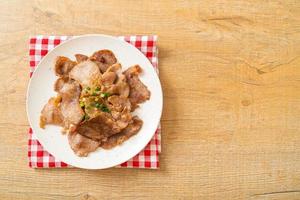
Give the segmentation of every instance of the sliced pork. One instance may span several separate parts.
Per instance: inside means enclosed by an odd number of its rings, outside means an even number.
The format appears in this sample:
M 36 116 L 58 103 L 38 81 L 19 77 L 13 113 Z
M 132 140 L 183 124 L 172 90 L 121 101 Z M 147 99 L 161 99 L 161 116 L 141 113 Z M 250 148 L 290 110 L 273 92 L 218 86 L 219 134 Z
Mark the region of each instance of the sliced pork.
M 45 125 L 48 124 L 58 125 L 62 126 L 63 124 L 63 117 L 60 110 L 60 105 L 61 98 L 59 97 L 51 97 L 48 102 L 44 107 L 41 112 L 40 121 L 40 126 L 41 128 L 45 128 Z
M 98 66 L 102 73 L 104 73 L 109 67 L 117 62 L 117 60 L 115 56 L 112 51 L 104 49 L 96 52 L 90 57 L 90 60 L 94 61 Z
M 131 104 L 128 98 L 123 97 L 118 95 L 115 95 L 108 97 L 107 101 L 111 104 L 111 108 L 116 111 L 120 112 L 124 110 L 124 108 L 128 108 L 126 109 L 131 110 Z
M 121 70 L 121 65 L 118 63 L 111 65 L 103 74 L 102 77 L 102 85 L 104 86 L 108 86 L 108 87 L 110 86 L 117 80 L 118 76 L 117 72 L 120 68 Z
M 78 133 L 94 140 L 102 141 L 108 139 L 106 138 L 121 131 L 120 127 L 118 127 L 117 123 L 113 120 L 110 114 L 102 112 L 100 112 L 98 116 L 88 120 L 83 123 L 79 126 L 78 126 L 76 130 Z
M 119 95 L 127 98 L 129 96 L 130 88 L 127 82 L 126 77 L 122 74 L 120 75 L 119 75 L 117 80 L 115 84 L 105 86 L 105 84 L 102 88 L 102 91 L 105 92 L 112 94 Z
M 84 136 L 79 134 L 80 133 L 74 132 L 76 133 L 72 133 L 68 134 L 68 139 L 70 146 L 75 153 L 77 155 L 81 157 L 83 156 L 87 156 L 90 152 L 93 152 L 99 147 L 100 143 Z
M 132 123 L 130 124 L 124 129 L 119 133 L 113 135 L 108 138 L 105 142 L 101 143 L 101 147 L 105 149 L 110 149 L 116 146 L 121 144 L 127 140 L 134 135 L 138 133 L 138 132 L 141 128 L 143 124 L 143 122 L 144 121 L 140 120 L 136 115 L 133 119 Z
M 87 87 L 91 87 L 95 86 L 100 85 L 101 81 L 101 73 L 97 65 L 93 62 L 89 60 L 86 60 L 76 65 L 70 72 L 69 76 L 70 78 L 75 80 L 78 81 L 83 88 Z
M 150 99 L 150 92 L 147 88 L 140 80 L 138 76 L 142 71 L 141 67 L 138 65 L 136 65 L 129 68 L 124 72 L 123 72 L 125 75 L 130 88 L 129 99 L 131 102 L 134 108 L 139 104 L 145 102 L 145 101 Z
M 88 56 L 81 54 L 75 54 L 75 56 L 77 63 L 78 63 L 88 60 Z
M 69 73 L 72 69 L 77 63 L 73 61 L 68 58 L 63 56 L 58 56 L 60 57 L 57 57 L 55 65 L 55 74 L 60 77 L 63 77 L 68 76 Z
M 65 123 L 67 127 L 72 124 L 72 125 L 76 125 L 80 123 L 82 121 L 84 114 L 84 112 L 81 107 L 79 103 L 79 99 L 81 92 L 81 88 L 78 82 L 77 82 L 73 80 L 66 80 L 61 79 L 57 80 L 60 82 L 65 81 L 64 83 L 55 83 L 61 87 L 57 87 L 57 91 L 61 97 L 60 109 Z

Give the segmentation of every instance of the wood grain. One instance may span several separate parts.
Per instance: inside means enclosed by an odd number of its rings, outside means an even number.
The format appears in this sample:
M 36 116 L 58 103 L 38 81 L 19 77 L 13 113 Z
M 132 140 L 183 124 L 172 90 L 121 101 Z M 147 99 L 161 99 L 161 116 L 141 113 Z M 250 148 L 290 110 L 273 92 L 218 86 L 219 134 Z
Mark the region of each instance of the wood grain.
M 300 42 L 300 2 L 295 0 L 263 1 L 218 0 L 214 1 L 120 1 L 116 0 L 104 1 L 23 1 L 1 1 L 0 28 L 0 73 L 1 79 L 0 98 L 0 199 L 150 199 L 226 199 L 230 200 L 243 199 L 259 200 L 283 199 L 300 199 Z M 28 39 L 30 35 L 40 34 L 77 35 L 87 33 L 99 33 L 115 35 L 134 34 L 157 34 L 159 38 L 159 54 L 160 76 L 164 93 L 164 108 L 162 120 L 163 141 L 160 170 L 112 169 L 93 171 L 77 169 L 68 169 L 34 170 L 27 167 L 27 131 L 28 125 L 25 109 L 25 97 L 28 80 Z

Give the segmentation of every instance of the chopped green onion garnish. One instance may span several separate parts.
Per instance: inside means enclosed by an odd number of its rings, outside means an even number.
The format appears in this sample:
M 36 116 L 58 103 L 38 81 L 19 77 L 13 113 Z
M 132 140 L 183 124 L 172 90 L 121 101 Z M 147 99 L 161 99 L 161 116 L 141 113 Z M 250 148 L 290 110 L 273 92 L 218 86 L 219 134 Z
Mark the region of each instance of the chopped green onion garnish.
M 97 102 L 92 105 L 91 103 L 92 106 L 97 108 L 98 109 L 99 109 L 104 112 L 110 112 L 109 108 L 105 105 Z
M 89 120 L 90 118 L 86 113 L 83 117 L 83 120 Z
M 96 87 L 95 90 L 96 91 L 100 91 L 100 87 Z
M 108 112 L 109 114 L 110 110 L 108 108 L 108 106 L 107 108 L 104 104 L 101 108 L 102 111 L 104 112 Z
M 95 107 L 99 109 L 102 107 L 102 104 L 98 103 L 95 103 Z
M 85 105 L 85 103 L 81 101 L 79 103 L 81 107 L 84 107 Z
M 105 98 L 110 96 L 110 93 L 109 93 L 103 92 L 105 93 L 101 93 L 100 96 L 101 98 Z

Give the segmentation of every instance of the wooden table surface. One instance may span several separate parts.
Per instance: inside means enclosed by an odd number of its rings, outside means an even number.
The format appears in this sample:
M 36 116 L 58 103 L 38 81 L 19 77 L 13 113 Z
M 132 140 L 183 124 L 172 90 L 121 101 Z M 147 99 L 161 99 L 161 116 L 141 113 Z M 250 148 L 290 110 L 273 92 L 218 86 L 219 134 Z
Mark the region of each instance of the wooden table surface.
M 300 2 L 296 0 L 268 1 L 210 0 L 194 1 L 121 1 L 116 0 L 104 1 L 27 1 L 1 1 L 0 26 L 0 75 L 1 79 L 0 122 L 0 199 L 150 199 L 255 199 L 259 200 L 272 199 L 300 200 Z M 28 124 L 25 108 L 25 97 L 28 80 L 28 39 L 30 35 L 42 34 L 69 35 L 78 35 L 89 33 L 98 33 L 115 35 L 144 34 L 158 34 L 160 77 L 164 93 L 164 107 L 162 121 L 162 139 L 161 170 L 125 169 L 90 170 L 75 169 L 48 169 L 36 170 L 28 168 L 27 159 L 27 134 Z

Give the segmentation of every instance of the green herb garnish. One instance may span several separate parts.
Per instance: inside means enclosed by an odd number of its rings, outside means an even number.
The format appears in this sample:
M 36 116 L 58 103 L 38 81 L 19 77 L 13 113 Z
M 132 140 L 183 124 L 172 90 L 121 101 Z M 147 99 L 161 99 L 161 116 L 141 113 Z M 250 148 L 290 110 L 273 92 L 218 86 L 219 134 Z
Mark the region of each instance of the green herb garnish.
M 95 103 L 95 107 L 99 109 L 101 109 L 102 105 L 103 104 L 97 103 Z
M 95 90 L 96 91 L 100 91 L 100 87 L 96 87 Z
M 91 106 L 95 107 L 100 110 L 104 112 L 110 112 L 109 108 L 105 105 L 97 102 L 95 103 Z
M 110 96 L 112 94 L 108 93 L 104 92 L 105 93 L 101 93 L 100 96 L 101 98 L 105 98 Z
M 101 109 L 103 112 L 107 112 L 110 113 L 110 111 L 108 107 L 104 105 L 101 107 Z
M 81 108 L 82 106 L 82 109 L 85 105 L 86 104 L 82 101 L 79 102 Z
M 85 121 L 90 119 L 90 118 L 86 113 L 83 117 L 84 122 Z

